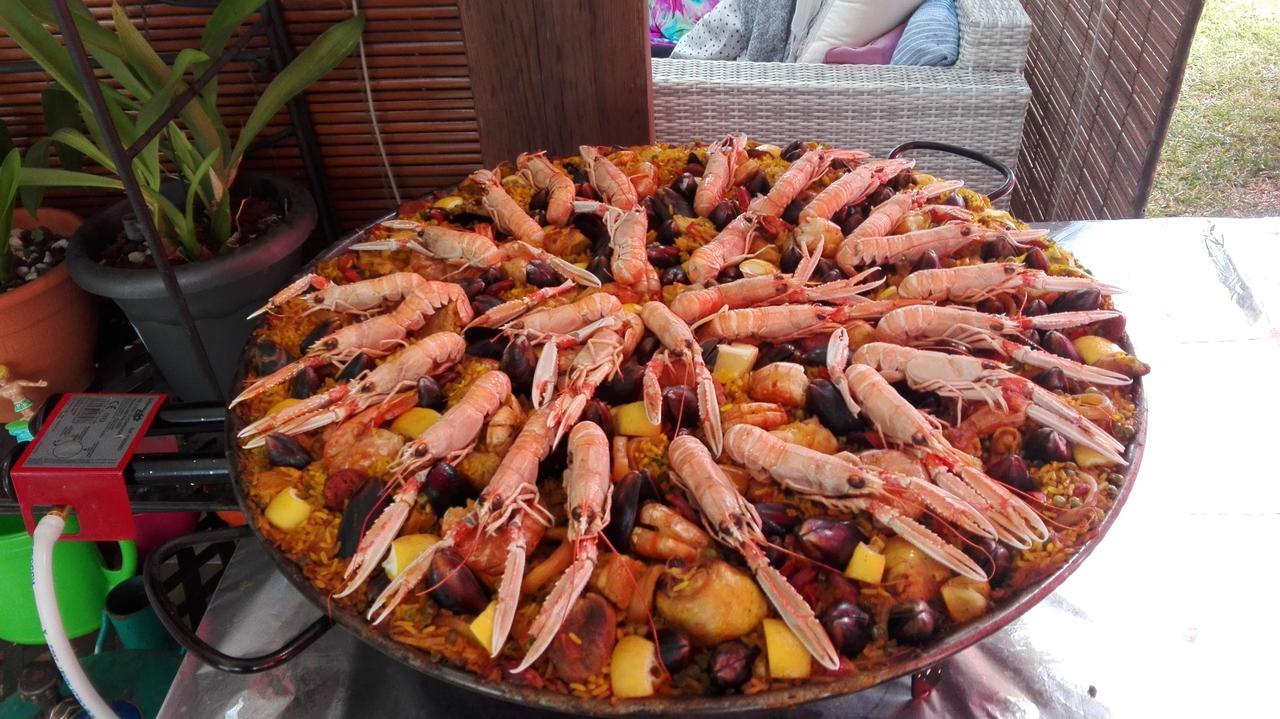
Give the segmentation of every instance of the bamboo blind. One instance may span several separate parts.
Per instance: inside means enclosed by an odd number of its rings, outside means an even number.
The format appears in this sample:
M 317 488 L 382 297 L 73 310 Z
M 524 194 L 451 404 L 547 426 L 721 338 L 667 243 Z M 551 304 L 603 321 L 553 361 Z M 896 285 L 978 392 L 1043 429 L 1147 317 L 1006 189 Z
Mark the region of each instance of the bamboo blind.
M 618 31 L 636 21 L 641 2 L 599 4 L 586 0 L 362 0 L 368 20 L 365 36 L 372 94 L 392 170 L 403 198 L 458 180 L 488 157 L 511 157 L 505 145 L 559 148 L 565 136 L 588 137 L 594 142 L 644 142 L 647 128 L 634 118 L 648 118 L 647 54 Z M 1135 217 L 1142 214 L 1203 0 L 1023 0 L 1033 22 L 1026 73 L 1033 92 L 1020 154 L 1021 182 L 1013 201 L 1018 214 L 1036 220 Z M 360 68 L 354 56 L 306 92 L 339 225 L 355 228 L 395 204 L 373 137 Z M 44 134 L 38 95 L 49 81 L 6 36 L 0 35 L 0 113 L 21 145 Z M 122 0 L 130 16 L 164 53 L 196 45 L 207 11 L 136 0 Z M 220 82 L 221 103 L 228 123 L 242 122 L 268 80 L 265 36 L 250 45 L 250 59 L 227 66 Z M 325 28 L 350 14 L 350 0 L 281 0 L 287 28 L 295 48 L 302 48 Z M 257 153 L 248 166 L 303 178 L 298 146 L 287 141 Z M 86 214 L 101 206 L 103 199 L 80 194 L 57 198 L 58 205 Z M 102 22 L 109 24 L 109 0 L 85 0 Z M 465 48 L 462 36 L 469 17 L 477 43 Z M 288 114 L 283 112 L 262 137 L 285 128 Z M 484 91 L 473 92 L 473 76 L 478 77 Z M 534 90 L 514 92 L 532 81 Z M 609 127 L 612 137 L 595 137 Z M 644 77 L 643 89 L 632 76 Z
M 1204 0 L 1023 0 L 1032 21 L 1026 72 L 1032 95 L 1019 156 L 1020 184 L 1012 202 L 1016 215 L 1036 220 L 1141 218 L 1182 79 L 1190 44 Z
M 383 138 L 401 194 L 406 199 L 457 180 L 480 165 L 480 136 L 463 45 L 458 3 L 454 0 L 364 0 L 366 49 L 372 92 Z M 394 207 L 394 200 L 375 143 L 356 53 L 306 92 L 340 226 L 356 227 Z M 0 113 L 20 147 L 45 134 L 39 95 L 50 81 L 9 38 L 0 33 Z M 129 15 L 162 55 L 197 45 L 208 11 L 133 0 L 122 0 Z M 244 121 L 270 78 L 266 36 L 259 36 L 251 43 L 245 61 L 229 63 L 219 76 L 220 103 L 225 122 L 232 127 Z M 351 14 L 350 0 L 284 0 L 281 7 L 294 48 L 300 50 L 328 27 Z M 301 179 L 305 178 L 297 145 L 289 140 L 255 153 L 247 165 Z M 58 196 L 57 205 L 87 215 L 102 206 L 103 197 L 80 192 Z M 110 0 L 85 0 L 100 22 L 110 26 Z M 282 111 L 259 140 L 286 128 L 289 114 Z

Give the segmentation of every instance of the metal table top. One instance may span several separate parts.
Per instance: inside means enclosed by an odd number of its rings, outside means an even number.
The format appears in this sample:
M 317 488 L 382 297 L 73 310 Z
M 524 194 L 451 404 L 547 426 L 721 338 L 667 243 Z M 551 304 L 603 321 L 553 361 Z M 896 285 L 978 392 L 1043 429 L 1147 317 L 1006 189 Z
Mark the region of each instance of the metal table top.
M 1270 606 L 1276 586 L 1272 548 L 1280 527 L 1280 475 L 1268 449 L 1280 441 L 1265 418 L 1280 405 L 1280 220 L 1185 219 L 1076 223 L 1052 226 L 1054 237 L 1066 244 L 1102 279 L 1130 290 L 1116 302 L 1126 312 L 1136 352 L 1154 367 L 1146 382 L 1151 422 L 1139 482 L 1116 524 L 1093 555 L 1057 592 L 1000 633 L 944 662 L 942 682 L 926 699 L 912 700 L 909 679 L 900 679 L 861 693 L 798 708 L 790 716 L 940 717 L 945 716 L 1055 717 L 1257 715 L 1270 707 L 1271 651 L 1280 641 Z M 281 669 L 250 676 L 225 675 L 186 658 L 160 716 L 235 717 L 460 716 L 531 717 L 539 713 L 484 699 L 422 677 L 337 629 Z M 241 545 L 201 627 L 201 635 L 228 651 L 250 654 L 268 649 L 316 617 L 316 610 L 291 588 L 254 543 Z

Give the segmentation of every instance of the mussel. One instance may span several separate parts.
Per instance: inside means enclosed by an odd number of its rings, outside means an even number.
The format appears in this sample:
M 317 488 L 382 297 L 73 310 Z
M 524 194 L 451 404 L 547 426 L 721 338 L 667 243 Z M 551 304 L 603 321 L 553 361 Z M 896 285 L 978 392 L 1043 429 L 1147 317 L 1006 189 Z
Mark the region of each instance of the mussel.
M 307 467 L 313 462 L 313 458 L 299 442 L 290 436 L 277 433 L 271 433 L 266 436 L 265 443 L 268 460 L 272 465 L 302 469 Z
M 437 552 L 430 563 L 425 584 L 430 590 L 428 595 L 442 607 L 457 614 L 478 614 L 488 606 L 489 600 L 482 585 L 456 552 L 446 548 Z
M 690 387 L 683 385 L 676 385 L 665 388 L 662 392 L 663 410 L 665 420 L 670 422 L 673 426 L 690 428 L 698 426 L 700 416 L 696 392 Z
M 838 436 L 862 429 L 863 425 L 860 420 L 851 413 L 839 391 L 829 380 L 817 379 L 810 382 L 806 391 L 806 407 L 811 414 L 815 415 L 824 426 Z
M 804 520 L 796 531 L 801 551 L 807 556 L 842 571 L 847 566 L 855 547 L 864 537 L 847 522 L 832 518 L 815 517 Z
M 893 606 L 889 612 L 888 631 L 890 637 L 900 643 L 920 646 L 927 643 L 935 636 L 942 623 L 942 616 L 926 602 L 921 600 L 910 600 Z
M 438 382 L 433 377 L 420 377 L 416 385 L 417 395 L 417 406 L 442 411 L 445 404 L 443 392 Z
M 299 354 L 306 354 L 317 341 L 331 334 L 339 328 L 342 324 L 335 318 L 331 318 L 321 322 L 311 329 L 301 342 L 299 348 Z
M 630 471 L 612 487 L 611 512 L 610 521 L 605 530 L 605 535 L 611 545 L 619 552 L 629 552 L 631 545 L 631 533 L 635 526 L 643 489 L 648 480 L 648 474 L 642 470 Z
M 752 673 L 752 666 L 760 650 L 749 646 L 738 640 L 731 640 L 717 645 L 712 651 L 708 668 L 712 681 L 718 686 L 724 689 L 735 689 L 746 683 Z
M 844 656 L 851 659 L 858 657 L 873 638 L 873 622 L 869 614 L 861 609 L 855 603 L 841 601 L 833 605 L 822 617 L 822 623 L 838 652 Z
M 248 351 L 249 360 L 254 372 L 260 376 L 272 373 L 290 364 L 294 359 L 288 352 L 271 340 L 264 338 L 259 338 L 250 345 Z
M 436 512 L 441 514 L 449 508 L 460 504 L 464 500 L 475 493 L 472 487 L 451 462 L 439 461 L 428 471 L 424 479 L 424 489 L 429 502 Z
M 347 503 L 343 510 L 338 533 L 339 549 L 337 554 L 338 558 L 349 558 L 354 555 L 363 531 L 374 519 L 383 507 L 390 501 L 390 497 L 384 495 L 385 484 L 380 480 L 375 479 L 365 483 Z
M 511 381 L 513 388 L 526 393 L 531 385 L 536 364 L 538 359 L 528 338 L 522 335 L 518 335 L 507 344 L 502 354 L 499 363 L 499 369 L 507 374 Z

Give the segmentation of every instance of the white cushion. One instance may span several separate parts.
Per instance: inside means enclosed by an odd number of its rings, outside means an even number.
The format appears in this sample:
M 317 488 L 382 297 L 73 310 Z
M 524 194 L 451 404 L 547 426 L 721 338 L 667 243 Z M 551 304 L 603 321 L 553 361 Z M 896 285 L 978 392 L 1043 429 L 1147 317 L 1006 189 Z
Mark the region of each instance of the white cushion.
M 797 0 L 794 8 L 785 58 L 786 62 L 796 62 L 805 41 L 809 36 L 824 5 L 828 5 L 833 0 Z
M 840 46 L 858 47 L 867 44 L 907 20 L 923 0 L 825 0 L 812 24 L 812 28 L 799 50 L 795 62 L 808 63 L 822 63 L 828 50 Z

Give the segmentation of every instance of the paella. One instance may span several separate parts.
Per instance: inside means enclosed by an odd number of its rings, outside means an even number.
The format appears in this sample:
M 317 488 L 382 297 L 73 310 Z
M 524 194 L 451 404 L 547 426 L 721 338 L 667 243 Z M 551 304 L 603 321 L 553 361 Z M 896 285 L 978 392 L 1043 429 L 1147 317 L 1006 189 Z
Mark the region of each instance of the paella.
M 590 147 L 563 159 L 534 152 L 405 206 L 271 299 L 246 354 L 246 385 L 235 401 L 241 478 L 255 523 L 314 586 L 392 640 L 485 679 L 618 703 L 640 697 L 750 693 L 868 673 L 934 645 L 1051 574 L 1094 539 L 1123 486 L 1137 426 L 1137 379 L 1150 369 L 1123 347 L 1125 321 L 1111 301 L 1122 290 L 1095 278 L 1067 251 L 959 182 L 928 176 L 906 159 L 873 160 L 864 152 L 798 142 L 783 148 L 732 135 L 713 144 Z

